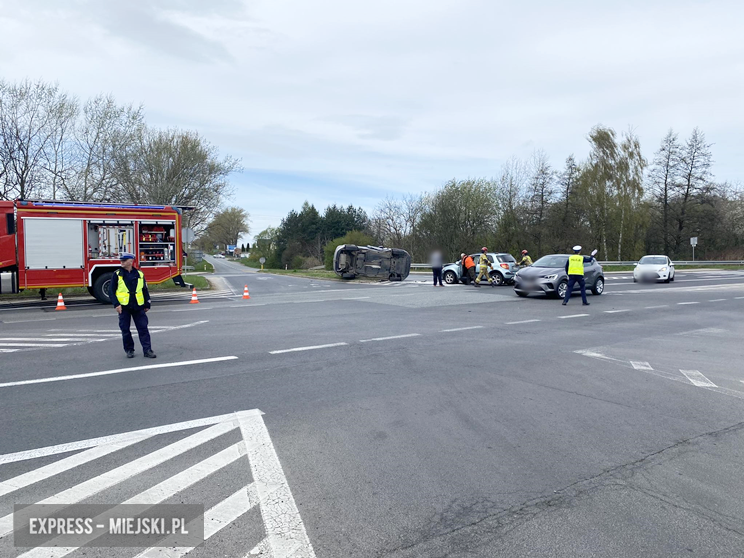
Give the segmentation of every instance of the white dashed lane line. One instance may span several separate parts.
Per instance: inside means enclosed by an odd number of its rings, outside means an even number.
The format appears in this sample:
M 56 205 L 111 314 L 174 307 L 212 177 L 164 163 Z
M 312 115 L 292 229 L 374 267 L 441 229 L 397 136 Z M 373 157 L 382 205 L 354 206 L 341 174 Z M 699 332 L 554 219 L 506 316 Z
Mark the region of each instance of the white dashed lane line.
M 349 344 L 344 342 L 334 343 L 321 345 L 300 347 L 293 348 L 280 350 L 270 351 L 270 354 L 280 354 L 294 352 L 298 352 L 312 350 L 327 348 L 343 346 L 347 346 Z
M 559 316 L 556 318 L 561 319 L 567 319 L 571 318 L 584 317 L 589 316 L 589 314 L 577 314 L 573 315 L 563 316 Z
M 609 314 L 616 313 L 628 312 L 631 310 L 629 309 L 620 309 L 616 310 L 612 310 L 604 311 L 604 313 L 611 313 Z
M 467 327 L 463 327 L 448 329 L 440 330 L 440 332 L 453 332 L 471 330 L 484 328 L 484 326 L 469 326 Z
M 724 301 L 727 299 L 713 299 L 711 300 L 707 301 L 709 302 L 717 302 Z
M 529 319 L 527 320 L 516 321 L 510 322 L 506 322 L 505 325 L 513 325 L 529 323 L 538 322 L 542 320 L 536 319 Z
M 422 335 L 418 333 L 412 333 L 408 334 L 393 336 L 384 337 L 360 340 L 361 343 L 381 341 L 391 340 L 398 339 L 416 337 Z
M 679 302 L 678 305 L 688 305 L 699 304 L 699 302 Z
M 648 306 L 644 308 L 646 309 L 655 309 L 668 307 L 670 305 L 657 305 L 655 306 Z

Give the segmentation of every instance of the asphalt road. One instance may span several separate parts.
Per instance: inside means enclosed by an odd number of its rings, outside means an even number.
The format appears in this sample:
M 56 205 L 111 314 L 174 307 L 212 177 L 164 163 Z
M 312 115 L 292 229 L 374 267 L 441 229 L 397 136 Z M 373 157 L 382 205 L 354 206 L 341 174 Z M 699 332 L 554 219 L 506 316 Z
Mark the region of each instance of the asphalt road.
M 739 556 L 744 554 L 744 368 L 742 364 L 744 272 L 680 272 L 673 284 L 638 285 L 626 274 L 615 275 L 587 308 L 576 298 L 567 306 L 543 297 L 517 298 L 511 288 L 431 287 L 423 275 L 398 284 L 353 284 L 260 274 L 234 263 L 216 260 L 219 288 L 192 306 L 186 293 L 157 300 L 150 314 L 156 360 L 124 359 L 114 311 L 104 306 L 76 306 L 63 313 L 46 308 L 0 307 L 0 405 L 6 418 L 0 431 L 0 556 L 19 556 L 30 549 L 14 549 L 7 522 L 15 503 L 115 503 L 128 502 L 204 503 L 210 522 L 207 542 L 188 556 L 449 557 L 569 557 Z M 85 549 L 68 549 L 70 556 L 134 556 L 143 549 Z M 240 299 L 246 283 L 252 299 Z

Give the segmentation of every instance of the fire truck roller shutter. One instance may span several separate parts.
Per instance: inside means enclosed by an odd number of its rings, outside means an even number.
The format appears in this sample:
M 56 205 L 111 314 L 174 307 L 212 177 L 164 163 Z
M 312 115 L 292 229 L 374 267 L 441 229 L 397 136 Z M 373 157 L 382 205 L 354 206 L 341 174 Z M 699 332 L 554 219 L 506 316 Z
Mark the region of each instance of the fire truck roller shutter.
M 28 269 L 43 269 L 82 268 L 84 264 L 83 223 L 82 219 L 41 218 L 24 218 L 25 253 L 26 257 L 25 264 Z

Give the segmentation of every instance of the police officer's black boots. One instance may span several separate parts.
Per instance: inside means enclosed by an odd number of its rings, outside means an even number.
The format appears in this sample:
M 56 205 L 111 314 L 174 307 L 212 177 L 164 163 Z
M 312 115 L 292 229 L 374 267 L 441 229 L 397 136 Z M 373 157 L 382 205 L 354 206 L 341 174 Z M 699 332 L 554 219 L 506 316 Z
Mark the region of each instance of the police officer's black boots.
M 126 354 L 127 358 L 133 358 L 134 356 L 134 352 L 132 349 L 131 351 L 127 351 Z

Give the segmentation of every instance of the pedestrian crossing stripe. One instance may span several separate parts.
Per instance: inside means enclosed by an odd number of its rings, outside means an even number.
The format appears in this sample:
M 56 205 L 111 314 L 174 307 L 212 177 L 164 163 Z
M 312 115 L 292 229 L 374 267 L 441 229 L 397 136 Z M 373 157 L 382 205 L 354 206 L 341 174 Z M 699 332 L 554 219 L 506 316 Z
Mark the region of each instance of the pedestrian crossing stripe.
M 315 554 L 260 411 L 255 409 L 99 438 L 0 456 L 0 464 L 31 460 L 78 450 L 79 452 L 0 483 L 0 497 L 84 465 L 106 455 L 111 455 L 134 444 L 161 434 L 199 428 L 195 433 L 47 497 L 36 503 L 67 505 L 75 504 L 168 462 L 172 459 L 236 429 L 241 433 L 240 441 L 165 479 L 121 503 L 153 506 L 181 493 L 212 474 L 242 459 L 248 460 L 253 480 L 206 511 L 204 517 L 205 546 L 211 537 L 255 507 L 259 507 L 266 536 L 254 548 L 245 548 L 245 555 L 278 558 L 315 558 Z M 18 558 L 63 557 L 81 548 L 77 546 L 36 548 L 22 554 Z M 185 556 L 196 547 L 155 547 L 144 550 L 136 556 L 141 558 Z M 0 539 L 13 532 L 13 515 L 0 517 Z M 95 540 L 92 536 L 85 544 L 89 546 Z M 95 519 L 104 521 L 106 512 Z
M 35 350 L 51 348 L 61 348 L 71 346 L 76 346 L 116 339 L 121 339 L 121 332 L 117 330 L 100 330 L 82 329 L 78 330 L 50 329 L 45 333 L 36 337 L 19 336 L 15 337 L 0 337 L 0 352 L 14 352 Z M 177 326 L 148 326 L 151 335 L 195 326 L 208 323 L 208 319 Z M 132 333 L 133 337 L 137 335 L 136 331 Z

